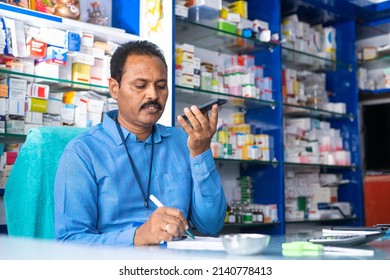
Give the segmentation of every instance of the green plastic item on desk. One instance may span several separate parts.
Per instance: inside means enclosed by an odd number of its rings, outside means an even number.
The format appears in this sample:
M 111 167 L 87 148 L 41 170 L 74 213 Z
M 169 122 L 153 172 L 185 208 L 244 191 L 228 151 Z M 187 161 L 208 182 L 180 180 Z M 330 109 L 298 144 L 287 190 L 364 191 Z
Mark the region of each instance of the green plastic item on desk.
M 374 250 L 358 249 L 342 247 L 324 246 L 320 244 L 315 244 L 310 242 L 300 241 L 285 243 L 282 244 L 282 256 L 316 256 L 321 255 L 344 256 L 354 256 L 369 257 L 374 256 Z
M 285 250 L 306 251 L 322 251 L 323 249 L 323 245 L 311 243 L 312 242 L 299 241 L 295 241 L 297 242 L 283 243 L 282 245 L 282 249 Z
M 319 244 L 314 244 L 310 242 L 296 241 L 297 242 L 283 243 L 282 246 L 282 255 L 285 256 L 317 256 L 322 254 L 323 250 L 323 246 Z

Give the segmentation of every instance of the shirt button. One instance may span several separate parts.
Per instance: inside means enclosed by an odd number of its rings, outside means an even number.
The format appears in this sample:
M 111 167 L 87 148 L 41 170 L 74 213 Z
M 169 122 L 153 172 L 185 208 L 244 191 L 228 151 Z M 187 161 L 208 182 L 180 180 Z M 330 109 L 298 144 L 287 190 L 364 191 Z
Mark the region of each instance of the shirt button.
M 195 168 L 197 169 L 201 166 L 198 164 L 199 163 L 195 164 Z

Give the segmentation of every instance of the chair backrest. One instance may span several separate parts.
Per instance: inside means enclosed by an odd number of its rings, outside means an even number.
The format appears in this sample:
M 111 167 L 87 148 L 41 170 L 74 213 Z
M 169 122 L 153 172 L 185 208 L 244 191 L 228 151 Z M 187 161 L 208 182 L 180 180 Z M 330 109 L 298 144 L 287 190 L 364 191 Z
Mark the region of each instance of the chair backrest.
M 4 199 L 8 234 L 14 236 L 37 237 L 35 238 L 54 239 L 54 193 L 53 195 L 55 177 L 60 158 L 66 145 L 72 138 L 87 130 L 84 128 L 80 128 L 63 126 L 61 127 L 43 127 L 31 129 L 28 134 L 25 142 L 16 160 L 6 184 Z

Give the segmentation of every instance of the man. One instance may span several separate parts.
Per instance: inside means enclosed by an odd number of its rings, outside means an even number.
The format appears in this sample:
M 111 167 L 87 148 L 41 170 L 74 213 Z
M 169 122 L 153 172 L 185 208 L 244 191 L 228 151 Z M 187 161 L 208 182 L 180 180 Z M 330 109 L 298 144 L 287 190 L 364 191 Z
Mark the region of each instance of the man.
M 210 148 L 210 141 L 216 130 L 218 114 L 218 106 L 214 104 L 210 115 L 201 113 L 195 105 L 183 110 L 191 125 L 179 115 L 177 119 L 185 130 L 156 124 L 163 112 L 168 96 L 167 76 L 168 70 L 162 51 L 155 45 L 147 41 L 132 41 L 120 46 L 113 55 L 111 62 L 111 77 L 109 81 L 109 88 L 112 98 L 118 101 L 118 109 L 105 114 L 103 122 L 72 140 L 65 149 L 58 168 L 55 185 L 55 228 L 56 238 L 60 240 L 91 244 L 99 244 L 124 246 L 158 244 L 162 241 L 169 241 L 176 237 L 181 237 L 188 227 L 187 218 L 191 221 L 202 234 L 215 235 L 222 229 L 226 208 L 226 202 L 219 175 L 216 169 Z M 157 208 L 150 200 L 151 193 L 166 206 Z

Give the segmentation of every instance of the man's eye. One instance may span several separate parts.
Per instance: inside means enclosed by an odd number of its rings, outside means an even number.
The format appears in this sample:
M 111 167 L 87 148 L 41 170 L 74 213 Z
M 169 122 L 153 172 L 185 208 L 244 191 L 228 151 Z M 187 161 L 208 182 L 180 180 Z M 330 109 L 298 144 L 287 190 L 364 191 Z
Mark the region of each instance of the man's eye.
M 143 89 L 147 86 L 144 84 L 135 84 L 134 86 L 138 89 Z
M 165 84 L 157 84 L 156 87 L 161 90 L 163 90 L 167 88 L 167 85 Z

